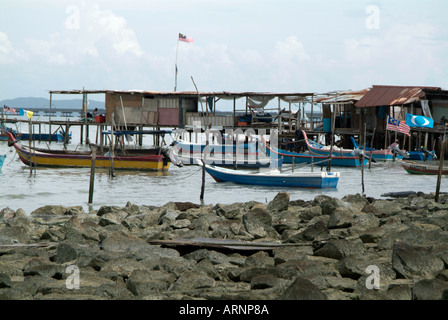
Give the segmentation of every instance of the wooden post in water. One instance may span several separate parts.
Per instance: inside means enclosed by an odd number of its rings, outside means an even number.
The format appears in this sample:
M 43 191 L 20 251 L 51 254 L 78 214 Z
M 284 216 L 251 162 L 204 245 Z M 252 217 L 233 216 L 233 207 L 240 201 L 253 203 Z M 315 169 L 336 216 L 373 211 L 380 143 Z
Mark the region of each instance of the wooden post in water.
M 29 144 L 30 160 L 29 158 L 30 166 L 30 176 L 32 173 L 34 168 L 36 174 L 35 165 L 36 167 L 35 159 L 32 157 L 34 156 L 35 158 L 35 149 L 33 149 L 31 148 L 32 138 L 34 141 L 33 129 L 32 124 L 32 120 L 30 117 L 29 122 Z
M 239 144 L 239 137 L 238 133 L 236 133 L 235 142 L 236 143 L 235 146 L 236 149 L 235 154 L 235 158 L 234 169 L 237 170 L 237 164 Z
M 4 106 L 1 110 L 1 122 L 0 131 L 3 135 L 5 132 L 6 128 L 5 123 L 4 112 L 6 105 L 4 105 Z
M 445 150 L 446 140 L 442 141 L 441 142 L 441 146 L 440 159 L 438 176 L 437 183 L 435 198 L 435 200 L 437 203 L 439 199 L 439 195 L 441 180 L 442 172 L 443 168 L 444 156 Z
M 361 160 L 361 173 L 362 179 L 362 191 L 363 195 L 365 191 L 364 182 L 364 164 L 365 156 L 366 138 L 366 123 L 364 123 L 364 132 L 363 136 L 364 140 L 363 142 L 364 148 L 364 152 L 362 153 Z
M 96 146 L 92 146 L 91 149 L 91 170 L 90 174 L 89 193 L 89 199 L 88 203 L 91 204 L 93 200 L 94 185 L 95 169 L 96 153 L 97 149 Z
M 202 205 L 203 203 L 205 188 L 205 173 L 206 157 L 206 153 L 209 148 L 209 138 L 207 130 L 207 125 L 205 117 L 206 117 L 202 103 L 198 89 L 194 80 L 192 76 L 191 75 L 191 79 L 195 87 L 197 94 L 198 101 L 201 105 L 202 116 L 204 119 L 204 125 L 206 136 L 206 144 L 204 150 L 203 162 L 202 167 L 202 182 L 201 186 L 200 199 Z M 211 127 L 211 123 L 210 121 L 208 128 L 210 129 Z M 197 135 L 196 137 L 196 143 L 197 141 Z
M 371 167 L 371 163 L 373 151 L 374 136 L 375 136 L 376 127 L 374 127 L 371 140 L 370 147 L 369 164 L 369 170 Z M 364 152 L 366 151 L 366 147 L 364 144 Z
M 113 128 L 115 124 L 114 123 L 114 112 L 112 112 L 112 122 L 111 127 L 110 142 L 109 159 L 110 157 L 109 170 L 109 174 L 112 178 L 114 175 L 114 139 Z
M 392 150 L 393 154 L 393 162 L 395 162 L 396 158 L 396 151 L 394 150 Z M 397 142 L 397 131 L 395 131 L 394 140 L 393 144 L 394 143 L 395 143 L 396 140 Z
M 329 159 L 327 167 L 327 171 L 330 172 L 331 172 L 331 162 L 333 149 L 334 143 L 335 125 L 335 119 L 336 105 L 333 105 L 333 111 L 331 121 L 331 141 L 330 146 Z
M 52 94 L 50 91 L 49 111 L 49 132 L 48 130 L 49 134 L 49 143 L 51 143 L 51 122 L 52 106 Z
M 69 142 L 70 137 L 69 134 L 70 127 L 69 125 L 69 121 L 67 118 L 66 125 L 66 126 L 64 138 L 64 148 L 66 148 L 66 146 Z
M 209 144 L 209 139 L 207 129 L 206 131 L 206 144 L 204 148 L 203 158 L 202 171 L 202 176 L 201 187 L 200 198 L 201 204 L 203 203 L 205 188 L 205 174 L 206 156 L 208 151 L 210 147 Z

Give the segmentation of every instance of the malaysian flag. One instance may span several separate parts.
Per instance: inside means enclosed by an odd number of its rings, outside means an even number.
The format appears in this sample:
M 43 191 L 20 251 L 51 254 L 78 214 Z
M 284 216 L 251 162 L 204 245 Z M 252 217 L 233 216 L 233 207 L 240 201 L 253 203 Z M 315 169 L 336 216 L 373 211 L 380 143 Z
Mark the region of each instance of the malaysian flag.
M 179 33 L 179 39 L 177 40 L 185 42 L 193 43 L 193 38 L 192 38 L 181 33 Z
M 4 111 L 6 111 L 10 112 L 14 114 L 16 114 L 16 109 L 8 107 L 9 106 L 4 106 Z
M 388 117 L 386 129 L 388 130 L 397 131 L 405 134 L 409 136 L 410 134 L 410 128 L 404 121 L 400 121 L 394 118 L 391 118 L 389 115 Z

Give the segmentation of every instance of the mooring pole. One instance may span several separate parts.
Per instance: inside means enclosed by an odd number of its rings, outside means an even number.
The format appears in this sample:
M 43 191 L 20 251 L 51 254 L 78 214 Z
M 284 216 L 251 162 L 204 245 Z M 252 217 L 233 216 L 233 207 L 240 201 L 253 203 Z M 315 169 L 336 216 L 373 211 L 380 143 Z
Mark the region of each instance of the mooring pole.
M 439 199 L 439 195 L 441 180 L 442 172 L 443 168 L 444 156 L 445 150 L 446 140 L 442 141 L 441 142 L 441 148 L 440 159 L 438 176 L 437 183 L 435 198 L 435 200 L 437 203 Z
M 376 129 L 376 126 L 373 130 L 370 146 L 369 164 L 369 170 L 371 167 L 371 163 L 373 151 L 374 138 Z M 366 147 L 364 144 L 364 152 L 366 152 Z
M 97 149 L 96 146 L 92 146 L 91 149 L 91 170 L 90 175 L 89 194 L 89 199 L 88 203 L 91 204 L 93 200 L 94 185 L 95 169 L 96 153 Z
M 364 140 L 363 142 L 364 148 L 364 152 L 362 153 L 361 160 L 361 164 L 362 182 L 362 191 L 363 195 L 365 191 L 364 180 L 364 166 L 366 143 L 366 123 L 364 123 L 364 132 L 363 136 Z
M 110 140 L 109 159 L 110 159 L 109 166 L 109 173 L 110 177 L 113 177 L 114 175 L 114 147 L 115 149 L 114 142 L 114 129 L 113 129 L 115 125 L 114 118 L 114 112 L 112 112 L 112 118 L 111 129 Z

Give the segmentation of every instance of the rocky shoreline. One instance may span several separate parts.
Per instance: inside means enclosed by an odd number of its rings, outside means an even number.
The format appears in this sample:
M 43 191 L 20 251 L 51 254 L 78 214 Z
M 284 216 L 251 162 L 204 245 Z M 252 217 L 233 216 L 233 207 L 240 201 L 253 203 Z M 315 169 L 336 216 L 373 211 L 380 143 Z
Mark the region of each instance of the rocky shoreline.
M 348 195 L 340 199 L 319 195 L 313 201 L 293 200 L 287 192 L 280 192 L 268 205 L 253 201 L 227 205 L 221 204 L 202 206 L 191 203 L 170 202 L 162 206 L 139 206 L 128 203 L 123 207 L 105 206 L 88 213 L 80 207 L 46 206 L 29 213 L 4 208 L 0 212 L 0 300 L 86 300 L 181 300 L 185 299 L 206 300 L 431 300 L 448 299 L 448 195 L 442 195 L 437 203 L 433 194 L 415 193 L 404 198 L 375 199 L 359 195 Z

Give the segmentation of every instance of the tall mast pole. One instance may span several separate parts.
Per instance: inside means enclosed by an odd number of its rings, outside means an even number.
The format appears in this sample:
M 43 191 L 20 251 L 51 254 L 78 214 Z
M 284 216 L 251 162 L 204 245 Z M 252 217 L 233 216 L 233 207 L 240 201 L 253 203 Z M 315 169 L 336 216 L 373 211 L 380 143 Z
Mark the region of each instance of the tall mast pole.
M 176 51 L 176 55 L 175 70 L 175 81 L 174 92 L 176 92 L 177 86 L 177 76 L 178 72 L 177 63 L 178 52 L 179 38 L 178 38 Z

